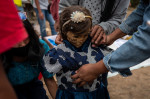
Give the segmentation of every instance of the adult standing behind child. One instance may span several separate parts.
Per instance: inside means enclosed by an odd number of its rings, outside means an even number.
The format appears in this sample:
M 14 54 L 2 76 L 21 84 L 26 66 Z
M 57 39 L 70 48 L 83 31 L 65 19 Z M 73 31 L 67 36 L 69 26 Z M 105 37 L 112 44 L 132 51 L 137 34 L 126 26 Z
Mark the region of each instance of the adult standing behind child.
M 103 37 L 103 34 L 107 34 L 105 35 L 112 33 L 121 23 L 125 17 L 128 6 L 129 6 L 130 0 L 60 0 L 59 7 L 59 14 L 65 8 L 74 5 L 79 5 L 88 9 L 91 13 L 93 20 L 92 19 L 93 26 L 90 35 L 92 38 L 91 42 L 93 43 L 92 46 L 95 47 L 99 45 L 99 43 Z M 107 87 L 107 73 L 102 75 L 106 77 L 102 79 Z M 55 42 L 57 43 L 61 43 L 62 40 L 60 36 L 58 35 Z
M 46 19 L 49 23 L 50 27 L 52 35 L 53 35 L 57 34 L 54 28 L 54 24 L 55 22 L 51 14 L 49 13 L 48 8 L 49 3 L 48 0 L 34 0 L 33 2 L 33 6 L 35 10 L 37 18 L 38 18 L 38 22 L 40 26 L 40 30 L 42 38 L 43 40 L 43 37 L 47 36 L 46 29 Z
M 38 81 L 38 76 L 40 72 L 42 72 L 44 79 L 49 91 L 54 99 L 55 97 L 57 87 L 56 83 L 53 78 L 53 75 L 47 72 L 44 66 L 42 57 L 43 57 L 44 54 L 49 51 L 49 48 L 47 44 L 43 40 L 39 40 L 39 38 L 36 34 L 32 26 L 28 20 L 27 21 L 26 17 L 24 13 L 19 13 L 20 16 L 23 22 L 25 28 L 29 36 L 29 37 L 22 42 L 5 53 L 2 54 L 2 58 L 4 65 L 5 66 L 7 75 L 10 82 L 12 84 L 15 91 L 18 97 L 18 99 L 48 99 L 48 97 L 46 95 L 46 91 L 44 90 L 42 82 L 39 79 Z M 53 89 L 51 88 L 53 85 Z
M 109 99 L 109 95 L 107 89 L 107 88 L 102 81 L 103 76 L 99 75 L 93 82 L 87 83 L 84 87 L 80 87 L 76 84 L 72 84 L 73 80 L 71 79 L 71 75 L 74 75 L 76 70 L 82 66 L 83 64 L 94 63 L 101 60 L 107 53 L 109 49 L 107 47 L 103 46 L 96 47 L 96 48 L 92 47 L 91 42 L 91 37 L 89 36 L 92 28 L 92 18 L 90 12 L 86 9 L 82 7 L 78 6 L 72 6 L 65 9 L 64 10 L 61 14 L 59 19 L 60 21 L 60 28 L 59 32 L 63 39 L 63 42 L 56 47 L 51 50 L 43 57 L 45 64 L 46 68 L 49 72 L 55 74 L 56 72 L 56 76 L 58 83 L 58 89 L 56 97 L 56 99 Z

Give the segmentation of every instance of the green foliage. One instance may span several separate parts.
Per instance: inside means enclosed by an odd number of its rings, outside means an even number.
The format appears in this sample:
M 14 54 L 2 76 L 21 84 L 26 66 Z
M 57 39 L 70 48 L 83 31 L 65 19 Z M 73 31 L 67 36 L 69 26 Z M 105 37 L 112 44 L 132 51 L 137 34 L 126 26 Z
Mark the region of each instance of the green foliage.
M 131 7 L 135 7 L 139 4 L 139 0 L 130 0 L 131 4 Z

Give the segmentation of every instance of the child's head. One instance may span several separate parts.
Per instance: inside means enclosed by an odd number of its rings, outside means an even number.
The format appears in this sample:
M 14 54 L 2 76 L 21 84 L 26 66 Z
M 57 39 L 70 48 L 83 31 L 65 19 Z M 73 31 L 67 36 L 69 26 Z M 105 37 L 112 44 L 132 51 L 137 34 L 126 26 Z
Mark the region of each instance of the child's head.
M 19 14 L 21 15 L 20 17 L 22 20 L 24 26 L 28 34 L 28 38 L 27 38 L 21 42 L 19 43 L 15 46 L 9 51 L 10 55 L 14 56 L 23 57 L 27 57 L 28 60 L 35 61 L 39 61 L 43 55 L 44 53 L 43 45 L 39 42 L 39 38 L 37 34 L 35 32 L 31 24 L 25 16 L 24 14 Z
M 78 48 L 82 46 L 82 45 L 86 40 L 87 39 L 89 34 L 92 27 L 92 18 L 90 12 L 85 8 L 78 6 L 70 6 L 72 7 L 68 7 L 61 13 L 60 18 L 60 32 L 62 36 L 62 37 L 64 40 L 68 40 L 71 44 Z

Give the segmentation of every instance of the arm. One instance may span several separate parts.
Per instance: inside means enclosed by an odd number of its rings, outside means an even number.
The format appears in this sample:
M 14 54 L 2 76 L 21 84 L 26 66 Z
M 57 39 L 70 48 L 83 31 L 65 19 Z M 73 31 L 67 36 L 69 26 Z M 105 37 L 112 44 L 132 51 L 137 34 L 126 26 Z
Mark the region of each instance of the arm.
M 106 34 L 109 34 L 117 28 L 121 23 L 125 17 L 127 9 L 129 5 L 130 0 L 116 0 L 115 7 L 119 1 L 120 1 L 119 5 L 117 7 L 112 16 L 109 20 L 105 22 L 101 22 L 99 25 L 103 28 Z
M 92 38 L 92 44 L 93 42 L 92 46 L 94 47 L 99 46 L 102 42 L 102 38 L 103 40 L 104 36 L 109 34 L 116 29 L 123 20 L 126 14 L 126 13 L 130 0 L 116 0 L 116 2 L 115 2 L 113 11 L 114 11 L 112 15 L 109 20 L 105 21 L 107 22 L 102 22 L 98 25 L 96 25 L 94 26 L 90 35 Z
M 141 24 L 138 28 L 138 32 L 134 33 L 133 37 L 129 41 L 113 52 L 104 57 L 103 60 L 100 61 L 95 64 L 87 64 L 81 67 L 74 76 L 71 77 L 74 79 L 76 79 L 75 83 L 77 83 L 81 82 L 80 84 L 82 85 L 86 83 L 84 81 L 88 82 L 93 80 L 94 79 L 100 74 L 107 72 L 108 70 L 112 72 L 118 72 L 123 71 L 145 60 L 150 57 L 150 50 L 149 52 L 150 46 L 149 42 L 150 40 L 150 33 L 149 35 L 150 29 L 150 25 L 147 24 L 147 23 L 150 19 L 150 15 L 149 13 L 150 9 L 150 5 L 148 5 L 147 8 L 145 8 L 143 19 L 142 19 L 143 21 L 142 26 Z M 130 19 L 129 19 L 126 21 L 133 20 L 134 20 L 134 18 Z
M 0 83 L 0 99 L 17 99 L 16 95 L 12 87 L 7 78 L 1 61 L 0 59 L 0 78 L 1 76 Z
M 35 4 L 37 8 L 39 15 L 39 17 L 42 21 L 44 18 L 44 16 L 40 7 L 39 1 L 37 0 L 35 0 Z
M 51 95 L 53 99 L 55 99 L 56 95 L 56 92 L 58 87 L 53 77 L 51 78 L 44 78 L 44 80 L 49 92 Z
M 138 28 L 138 32 L 134 33 L 133 37 L 126 43 L 119 48 L 117 50 L 110 54 L 103 58 L 105 59 L 103 59 L 105 66 L 106 64 L 107 69 L 108 69 L 113 72 L 116 71 L 120 71 L 130 67 L 136 65 L 150 57 L 150 53 L 149 48 L 150 50 L 150 44 L 148 43 L 149 41 L 150 36 L 149 31 L 150 31 L 150 27 L 147 23 L 148 20 L 150 20 L 150 15 L 148 14 L 150 10 L 150 4 L 149 7 L 148 5 L 146 9 L 145 7 L 143 18 L 143 22 Z M 133 20 L 137 17 L 131 19 L 125 20 L 128 22 Z M 123 25 L 119 25 L 122 27 L 123 29 Z M 139 8 L 140 7 L 138 7 L 137 12 Z M 133 22 L 133 26 L 135 25 Z
M 136 32 L 138 28 L 136 28 L 140 25 L 142 25 L 144 12 L 146 7 L 146 5 L 142 2 L 144 1 L 140 0 L 140 3 L 135 11 L 132 12 L 124 22 L 121 22 L 123 23 L 119 26 L 120 30 L 127 34 L 131 35 L 135 32 Z
M 132 35 L 136 30 L 137 32 L 137 27 L 142 24 L 143 16 L 145 7 L 146 7 L 141 0 L 140 3 L 136 10 L 130 14 L 130 15 L 127 19 L 126 21 L 122 22 L 122 23 L 119 27 L 122 32 L 127 34 Z M 93 40 L 92 42 L 98 45 L 103 44 L 103 41 L 101 40 L 102 38 L 100 37 L 103 37 L 103 39 L 105 38 L 105 34 L 102 35 L 104 36 L 99 35 L 97 38 L 97 35 L 94 36 L 92 40 Z M 107 27 L 103 27 L 102 25 L 101 25 L 104 29 L 105 28 L 109 30 L 109 26 L 108 28 L 107 26 L 111 25 L 110 22 L 115 22 L 115 18 L 113 17 L 111 19 L 106 22 L 105 22 L 100 23 L 102 24 Z M 117 11 L 118 15 L 117 13 L 115 16 L 119 16 L 119 11 L 118 13 Z M 115 26 L 113 23 L 112 26 L 110 27 L 114 27 Z M 114 18 L 114 21 L 110 21 L 113 19 Z M 91 36 L 94 35 L 92 32 Z M 125 0 L 124 0 L 124 2 L 128 2 Z M 120 14 L 120 15 L 124 15 L 122 14 Z

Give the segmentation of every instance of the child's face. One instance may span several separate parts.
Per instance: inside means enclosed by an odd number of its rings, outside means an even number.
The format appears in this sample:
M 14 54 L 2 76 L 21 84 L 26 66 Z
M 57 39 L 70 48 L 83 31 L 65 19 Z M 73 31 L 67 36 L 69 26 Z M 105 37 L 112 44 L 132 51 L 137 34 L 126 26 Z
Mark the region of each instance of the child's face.
M 78 34 L 73 33 L 71 32 L 67 32 L 67 37 L 68 41 L 72 44 L 77 48 L 81 47 L 84 42 L 85 42 L 88 37 L 88 33 Z

